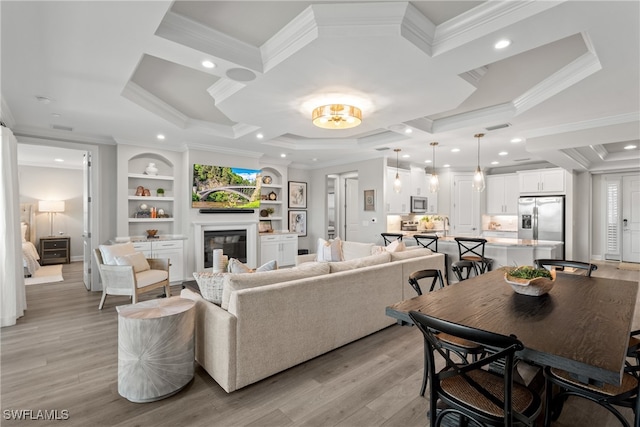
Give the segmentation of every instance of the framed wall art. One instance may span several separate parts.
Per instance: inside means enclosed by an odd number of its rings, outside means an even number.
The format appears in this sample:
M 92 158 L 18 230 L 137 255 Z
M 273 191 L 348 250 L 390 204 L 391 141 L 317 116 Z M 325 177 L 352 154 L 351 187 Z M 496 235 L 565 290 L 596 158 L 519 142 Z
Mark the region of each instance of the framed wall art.
M 364 210 L 367 211 L 375 211 L 375 190 L 364 190 Z
M 295 209 L 307 209 L 307 182 L 301 182 L 289 181 L 288 184 L 289 188 L 288 189 L 288 207 Z
M 291 210 L 289 213 L 289 231 L 297 234 L 300 236 L 307 236 L 307 211 Z

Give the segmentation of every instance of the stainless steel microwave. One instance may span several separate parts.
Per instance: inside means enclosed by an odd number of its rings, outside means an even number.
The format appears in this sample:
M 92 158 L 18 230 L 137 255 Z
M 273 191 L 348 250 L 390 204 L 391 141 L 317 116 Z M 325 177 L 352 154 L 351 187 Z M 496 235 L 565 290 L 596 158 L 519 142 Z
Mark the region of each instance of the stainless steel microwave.
M 410 200 L 411 206 L 411 213 L 424 213 L 428 212 L 428 198 L 426 197 L 415 196 L 411 196 Z

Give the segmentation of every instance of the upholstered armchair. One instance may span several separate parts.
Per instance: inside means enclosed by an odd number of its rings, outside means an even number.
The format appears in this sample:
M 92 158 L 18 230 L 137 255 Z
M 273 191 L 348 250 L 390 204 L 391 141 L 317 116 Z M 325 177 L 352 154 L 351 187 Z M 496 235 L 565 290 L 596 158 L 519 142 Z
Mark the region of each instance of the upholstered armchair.
M 170 297 L 169 266 L 169 259 L 151 258 L 145 258 L 142 253 L 134 251 L 131 244 L 102 246 L 94 251 L 103 288 L 103 293 L 98 309 L 102 309 L 107 295 L 130 295 L 134 304 L 138 302 L 138 296 L 145 292 L 164 287 L 166 296 Z

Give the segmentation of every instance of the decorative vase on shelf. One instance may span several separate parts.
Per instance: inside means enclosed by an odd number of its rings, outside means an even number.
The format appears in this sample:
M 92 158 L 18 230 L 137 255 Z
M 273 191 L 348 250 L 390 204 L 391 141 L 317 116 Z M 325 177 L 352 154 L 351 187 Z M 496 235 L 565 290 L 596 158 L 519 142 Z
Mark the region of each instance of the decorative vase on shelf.
M 153 176 L 157 175 L 158 171 L 158 169 L 155 164 L 156 163 L 150 163 L 148 164 L 145 170 L 145 174 L 149 175 L 153 175 Z

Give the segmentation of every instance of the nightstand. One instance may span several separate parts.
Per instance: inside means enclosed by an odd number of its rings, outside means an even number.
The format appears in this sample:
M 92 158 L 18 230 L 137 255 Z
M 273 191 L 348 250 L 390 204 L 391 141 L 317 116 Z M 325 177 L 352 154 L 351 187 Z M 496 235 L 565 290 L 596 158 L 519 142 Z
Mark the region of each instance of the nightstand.
M 70 263 L 70 237 L 58 236 L 53 236 L 49 237 L 40 237 L 40 264 L 42 265 Z

